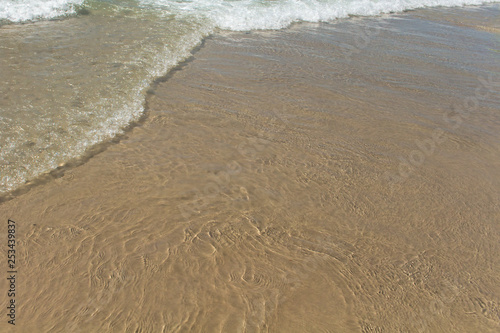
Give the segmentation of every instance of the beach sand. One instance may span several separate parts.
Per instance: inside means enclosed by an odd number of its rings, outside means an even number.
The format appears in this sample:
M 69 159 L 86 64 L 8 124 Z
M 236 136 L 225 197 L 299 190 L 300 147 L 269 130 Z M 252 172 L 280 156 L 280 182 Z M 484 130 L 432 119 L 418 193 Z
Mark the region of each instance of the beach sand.
M 155 83 L 147 93 L 145 119 L 114 144 L 77 167 L 62 169 L 61 174 L 0 204 L 0 217 L 17 221 L 17 332 L 498 332 L 500 328 L 500 141 L 498 35 L 498 6 L 447 9 L 428 9 L 374 18 L 354 18 L 321 24 L 297 24 L 286 30 L 245 33 L 222 32 L 207 39 L 191 59 Z M 2 315 L 1 332 L 15 331 Z M 4 278 L 0 290 L 8 290 Z M 0 233 L 6 239 L 5 223 Z

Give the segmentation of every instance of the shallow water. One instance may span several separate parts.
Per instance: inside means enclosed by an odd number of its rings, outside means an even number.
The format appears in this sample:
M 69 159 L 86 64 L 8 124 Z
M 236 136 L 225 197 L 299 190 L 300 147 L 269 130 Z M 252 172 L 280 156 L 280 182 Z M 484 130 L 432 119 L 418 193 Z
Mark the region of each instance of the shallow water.
M 500 125 L 498 83 L 498 6 L 463 9 L 431 9 L 377 18 L 356 18 L 328 24 L 299 24 L 280 32 L 224 33 L 209 39 L 187 64 L 153 89 L 147 99 L 147 119 L 118 143 L 60 177 L 0 205 L 0 216 L 17 220 L 19 227 L 20 297 L 18 332 L 46 331 L 59 332 L 185 332 L 497 332 L 500 328 L 500 226 Z
M 204 34 L 203 30 L 196 31 L 193 24 L 174 21 L 169 18 L 152 20 L 142 16 L 121 17 L 95 14 L 78 18 L 72 18 L 58 22 L 40 22 L 24 25 L 8 25 L 1 28 L 2 39 L 0 63 L 3 79 L 0 86 L 3 99 L 0 105 L 1 111 L 0 159 L 2 164 L 1 191 L 12 189 L 25 181 L 83 154 L 88 147 L 119 134 L 122 128 L 142 115 L 145 96 L 144 92 L 154 78 L 160 76 L 188 54 L 193 45 L 199 42 Z
M 221 29 L 232 30 L 275 29 L 284 28 L 297 21 L 326 21 L 351 15 L 374 15 L 431 5 L 447 6 L 484 3 L 476 0 L 464 1 L 449 0 L 431 1 L 424 0 L 384 1 L 296 1 L 284 0 L 268 2 L 256 1 L 216 1 L 208 0 L 184 2 L 160 0 L 120 1 L 42 0 L 4 0 L 0 5 L 0 112 L 0 193 L 6 193 L 84 154 L 90 147 L 114 137 L 143 115 L 145 95 L 150 83 L 190 55 L 190 51 L 207 36 Z

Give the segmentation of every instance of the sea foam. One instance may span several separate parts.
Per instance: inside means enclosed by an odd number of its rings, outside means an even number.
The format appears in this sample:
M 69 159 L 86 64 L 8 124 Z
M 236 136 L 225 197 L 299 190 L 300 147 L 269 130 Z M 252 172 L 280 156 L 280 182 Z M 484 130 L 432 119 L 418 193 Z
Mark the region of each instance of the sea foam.
M 147 7 L 181 16 L 188 15 L 206 19 L 217 28 L 238 31 L 261 29 L 279 29 L 284 28 L 295 22 L 301 21 L 312 22 L 319 22 L 346 17 L 350 15 L 370 16 L 425 7 L 445 6 L 477 5 L 496 2 L 493 0 L 350 0 L 198 0 L 188 1 L 166 0 L 138 0 L 138 5 L 143 8 Z M 119 6 L 125 5 L 118 0 L 16 0 L 2 0 L 0 4 L 0 20 L 19 22 L 53 18 L 68 15 L 75 14 L 77 6 L 91 5 L 102 2 Z M 127 2 L 127 7 L 131 5 Z
M 168 0 L 139 0 L 144 5 L 165 9 L 179 15 L 194 15 L 206 18 L 216 27 L 221 29 L 238 31 L 276 29 L 284 28 L 295 22 L 322 22 L 353 15 L 358 16 L 371 16 L 425 7 L 443 6 L 448 7 L 467 5 L 478 5 L 496 1 L 493 0 L 367 0 L 237 0 L 198 0 L 183 2 Z
M 85 1 L 83 0 L 2 0 L 0 3 L 0 20 L 5 20 L 13 22 L 19 22 L 40 19 L 49 19 L 61 16 L 75 13 L 75 6 L 80 5 Z

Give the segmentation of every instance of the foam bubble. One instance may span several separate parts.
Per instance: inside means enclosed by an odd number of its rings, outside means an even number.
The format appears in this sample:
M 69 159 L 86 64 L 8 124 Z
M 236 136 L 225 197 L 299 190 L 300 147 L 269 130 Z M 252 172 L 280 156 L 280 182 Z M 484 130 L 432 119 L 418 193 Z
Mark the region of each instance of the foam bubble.
M 365 16 L 370 16 L 425 7 L 475 5 L 494 2 L 494 0 L 370 0 L 237 0 L 197 0 L 186 2 L 179 2 L 171 0 L 140 0 L 142 4 L 155 7 L 166 9 L 179 15 L 193 14 L 207 18 L 217 27 L 222 29 L 238 31 L 261 29 L 279 29 L 287 27 L 292 23 L 300 21 L 313 22 L 327 21 L 352 15 Z
M 2 0 L 0 3 L 0 20 L 7 20 L 13 22 L 19 22 L 40 19 L 49 19 L 61 16 L 75 13 L 75 6 L 82 4 L 84 0 Z

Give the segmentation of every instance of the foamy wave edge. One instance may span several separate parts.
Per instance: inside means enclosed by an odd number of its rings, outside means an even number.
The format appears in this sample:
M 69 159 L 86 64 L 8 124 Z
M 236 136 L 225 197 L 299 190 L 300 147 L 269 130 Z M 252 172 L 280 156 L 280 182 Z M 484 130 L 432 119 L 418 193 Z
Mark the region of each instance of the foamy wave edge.
M 285 28 L 296 22 L 325 22 L 352 16 L 375 16 L 388 13 L 396 13 L 420 8 L 433 7 L 454 7 L 468 5 L 481 5 L 498 2 L 498 0 L 398 0 L 394 1 L 386 0 L 381 1 L 365 0 L 283 0 L 264 2 L 257 0 L 226 1 L 222 0 L 200 0 L 189 2 L 178 2 L 170 0 L 140 0 L 141 4 L 182 15 L 196 16 L 206 19 L 219 29 L 237 31 L 262 30 L 275 30 Z
M 47 0 L 43 1 L 29 0 L 16 1 L 12 0 L 3 0 L 0 4 L 0 20 L 3 20 L 15 23 L 38 20 L 51 19 L 58 17 L 74 14 L 76 13 L 76 7 L 83 5 L 84 0 Z

